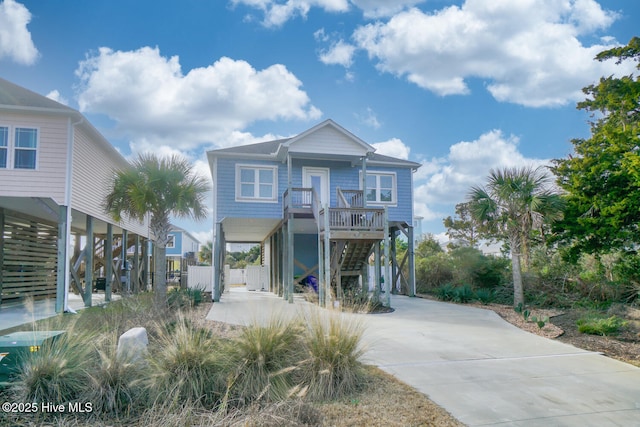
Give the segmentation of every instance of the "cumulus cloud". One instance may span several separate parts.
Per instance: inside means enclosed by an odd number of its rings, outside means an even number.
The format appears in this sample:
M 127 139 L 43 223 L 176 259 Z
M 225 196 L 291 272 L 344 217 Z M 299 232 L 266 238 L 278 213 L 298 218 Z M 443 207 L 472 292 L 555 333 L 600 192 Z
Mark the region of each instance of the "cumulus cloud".
M 375 112 L 371 108 L 367 108 L 365 114 L 355 114 L 355 115 L 359 122 L 364 124 L 374 129 L 378 129 L 381 127 L 381 123 L 379 121 Z
M 399 138 L 393 138 L 387 141 L 378 143 L 371 144 L 376 149 L 376 153 L 384 155 L 407 160 L 409 157 L 410 147 L 403 143 Z
M 507 167 L 521 167 L 528 166 L 535 167 L 549 165 L 549 159 L 541 159 L 527 158 L 520 153 L 518 149 L 519 139 L 514 135 L 506 136 L 499 130 L 493 130 L 483 134 L 476 140 L 468 142 L 464 141 L 452 145 L 446 157 L 433 159 L 423 162 L 423 166 L 414 174 L 415 184 L 415 206 L 416 214 L 422 216 L 427 220 L 433 220 L 443 218 L 442 211 L 450 211 L 455 204 L 465 201 L 470 188 L 475 185 L 483 185 L 491 169 L 497 169 Z
M 378 0 L 351 0 L 351 3 L 363 11 L 364 16 L 368 18 L 377 18 L 391 16 L 412 6 L 425 2 L 425 0 L 406 0 L 400 1 Z
M 81 112 L 105 114 L 117 122 L 118 131 L 136 141 L 146 138 L 154 144 L 170 146 L 175 149 L 189 150 L 203 144 L 215 146 L 228 145 L 229 138 L 253 122 L 261 120 L 297 119 L 302 120 L 317 119 L 322 113 L 310 103 L 308 95 L 301 89 L 302 84 L 284 65 L 276 64 L 262 70 L 256 70 L 248 62 L 224 57 L 206 67 L 192 69 L 186 74 L 182 73 L 178 57 L 162 57 L 158 48 L 144 47 L 134 51 L 117 51 L 103 47 L 80 63 L 76 73 L 80 80 L 78 99 Z
M 597 53 L 612 46 L 610 39 L 604 38 L 600 44 L 585 46 L 577 37 L 608 28 L 617 16 L 614 12 L 606 11 L 594 0 L 531 0 L 515 1 L 467 0 L 460 6 L 450 6 L 431 13 L 414 8 L 397 14 L 386 22 L 379 21 L 357 28 L 353 35 L 356 45 L 367 52 L 380 71 L 406 77 L 410 82 L 442 96 L 469 93 L 468 80 L 474 78 L 485 80 L 487 89 L 497 100 L 535 107 L 563 105 L 584 98 L 581 88 L 597 80 L 600 76 L 619 73 L 628 74 L 633 71 L 633 63 L 617 67 L 610 61 L 602 63 L 592 60 Z
M 67 105 L 68 105 L 68 100 L 64 97 L 62 96 L 58 90 L 54 90 L 45 95 L 47 96 L 46 97 L 62 104 Z
M 329 65 L 340 65 L 348 69 L 353 64 L 353 57 L 356 47 L 341 40 L 337 40 L 339 41 L 332 43 L 329 48 L 320 52 L 319 58 L 322 63 Z
M 12 0 L 4 0 L 0 5 L 0 60 L 5 57 L 20 64 L 27 65 L 31 65 L 37 60 L 39 53 L 33 42 L 27 26 L 31 20 L 31 14 L 25 6 Z
M 289 20 L 299 16 L 305 19 L 311 7 L 317 7 L 329 12 L 345 12 L 349 10 L 349 4 L 348 0 L 231 0 L 231 4 L 235 6 L 241 4 L 260 10 L 265 15 L 261 23 L 267 27 L 280 27 Z

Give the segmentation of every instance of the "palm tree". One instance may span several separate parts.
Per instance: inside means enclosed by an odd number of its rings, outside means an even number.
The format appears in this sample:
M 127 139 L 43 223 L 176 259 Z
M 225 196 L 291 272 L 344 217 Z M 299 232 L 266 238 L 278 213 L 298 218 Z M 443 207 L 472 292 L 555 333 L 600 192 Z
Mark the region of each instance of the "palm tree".
M 211 265 L 212 260 L 213 246 L 213 242 L 211 241 L 207 241 L 206 244 L 201 247 L 199 253 L 199 261 L 207 265 Z
M 209 187 L 205 179 L 195 174 L 190 163 L 179 156 L 174 155 L 166 158 L 161 158 L 154 154 L 141 154 L 132 163 L 129 169 L 116 171 L 104 204 L 104 210 L 119 222 L 124 216 L 142 221 L 146 215 L 150 213 L 150 228 L 155 238 L 155 247 L 154 278 L 156 293 L 156 302 L 160 305 L 166 304 L 167 285 L 166 280 L 166 247 L 169 237 L 171 216 L 200 220 L 206 218 L 204 199 Z
M 492 236 L 508 241 L 511 254 L 514 291 L 514 306 L 524 305 L 524 297 L 520 259 L 522 250 L 527 249 L 532 229 L 541 229 L 544 224 L 561 219 L 563 211 L 563 199 L 550 188 L 551 178 L 542 168 L 506 168 L 502 170 L 491 170 L 485 187 L 473 186 L 468 197 L 471 204 L 471 213 L 475 220 L 486 226 Z

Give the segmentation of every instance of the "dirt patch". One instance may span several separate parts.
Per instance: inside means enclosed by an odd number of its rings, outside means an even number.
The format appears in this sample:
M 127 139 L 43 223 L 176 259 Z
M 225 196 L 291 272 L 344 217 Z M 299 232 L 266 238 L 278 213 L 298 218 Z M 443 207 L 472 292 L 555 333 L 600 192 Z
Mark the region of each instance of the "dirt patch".
M 541 336 L 570 344 L 582 349 L 601 353 L 606 356 L 632 364 L 640 367 L 640 310 L 627 305 L 615 305 L 601 315 L 608 316 L 616 315 L 627 323 L 616 336 L 602 336 L 585 334 L 578 331 L 577 321 L 593 312 L 582 308 L 544 310 L 540 309 L 532 309 L 530 315 L 539 318 L 550 318 L 548 322 L 541 328 L 533 322 L 526 322 L 523 318 L 522 314 L 518 313 L 510 306 L 494 304 L 483 305 L 479 304 L 472 304 L 478 307 L 492 310 L 510 323 L 524 330 Z

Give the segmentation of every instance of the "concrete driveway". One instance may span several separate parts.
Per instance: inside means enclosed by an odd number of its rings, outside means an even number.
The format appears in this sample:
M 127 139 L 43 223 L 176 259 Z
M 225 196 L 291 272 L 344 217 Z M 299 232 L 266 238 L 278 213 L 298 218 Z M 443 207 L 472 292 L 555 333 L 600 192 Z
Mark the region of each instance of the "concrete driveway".
M 603 356 L 525 332 L 507 323 L 492 311 L 416 298 L 393 296 L 392 302 L 395 312 L 387 314 L 353 315 L 365 322 L 365 362 L 379 367 L 420 391 L 468 426 L 640 426 L 640 369 Z M 223 295 L 222 302 L 214 304 L 206 319 L 242 325 L 266 319 L 271 313 L 292 317 L 301 310 L 309 310 L 311 306 L 298 299 L 292 306 L 273 294 L 248 292 L 243 289 L 234 289 Z

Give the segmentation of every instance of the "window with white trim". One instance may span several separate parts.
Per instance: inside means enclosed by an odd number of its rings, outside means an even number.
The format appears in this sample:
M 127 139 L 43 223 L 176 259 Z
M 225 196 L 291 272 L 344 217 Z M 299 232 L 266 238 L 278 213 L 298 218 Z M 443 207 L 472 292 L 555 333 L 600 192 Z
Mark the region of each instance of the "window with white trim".
M 236 167 L 236 200 L 241 201 L 259 201 L 270 202 L 277 201 L 277 166 L 238 165 Z
M 9 137 L 9 131 L 8 127 L 0 127 L 0 168 L 7 168 L 8 164 L 8 153 L 9 147 L 8 149 Z
M 12 129 L 6 126 L 0 126 L 0 168 L 5 169 L 36 169 L 37 163 L 38 137 L 38 129 L 34 128 L 17 127 Z
M 168 242 L 167 240 L 166 248 L 175 248 L 175 235 L 171 234 L 169 234 L 168 237 Z
M 367 171 L 366 182 L 366 189 L 365 194 L 367 203 L 378 204 L 397 204 L 396 178 L 396 174 L 391 172 L 387 173 L 381 172 L 371 172 Z

